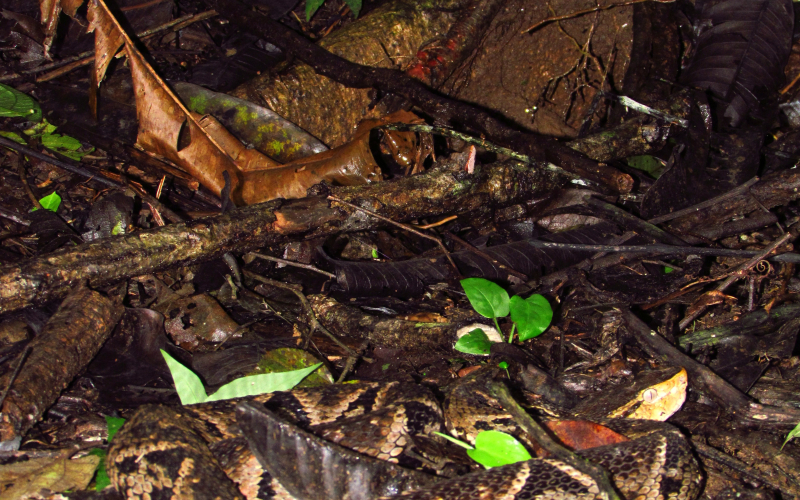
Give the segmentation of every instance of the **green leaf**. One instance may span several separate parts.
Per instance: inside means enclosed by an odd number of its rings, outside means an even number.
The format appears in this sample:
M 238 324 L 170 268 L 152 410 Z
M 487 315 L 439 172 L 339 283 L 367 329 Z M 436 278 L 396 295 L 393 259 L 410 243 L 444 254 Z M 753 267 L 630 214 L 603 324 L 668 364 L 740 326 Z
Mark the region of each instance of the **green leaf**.
M 277 391 L 284 391 L 292 389 L 307 376 L 320 367 L 323 363 L 318 363 L 309 367 L 296 370 L 255 375 L 248 376 L 237 379 L 221 387 L 213 394 L 207 397 L 205 401 L 215 401 L 269 393 Z
M 674 270 L 674 268 L 668 266 L 664 266 L 664 273 L 667 274 L 672 273 Z
M 176 390 L 183 405 L 189 405 L 209 401 L 215 401 L 255 395 L 278 391 L 289 390 L 295 386 L 307 376 L 322 365 L 322 362 L 303 369 L 282 372 L 253 375 L 239 378 L 219 388 L 214 394 L 207 396 L 201 380 L 196 374 L 175 360 L 163 350 L 160 351 L 165 359 L 172 375 Z
M 362 7 L 362 0 L 344 0 L 345 3 L 350 9 L 353 13 L 355 18 L 357 18 Z
M 89 451 L 89 455 L 99 456 L 100 460 L 97 466 L 94 479 L 95 481 L 95 490 L 99 492 L 112 484 L 106 470 L 105 461 L 107 454 L 105 450 L 98 448 L 93 448 Z
M 498 367 L 502 369 L 507 370 L 509 366 L 507 362 L 503 361 L 502 360 L 499 364 L 498 362 Z
M 524 447 L 517 439 L 510 435 L 499 431 L 488 430 L 480 433 L 476 436 L 475 443 L 475 449 L 466 451 L 472 459 L 488 468 L 500 466 L 531 459 L 532 457 Z
M 520 341 L 524 341 L 537 336 L 544 332 L 548 327 L 552 321 L 553 313 L 552 309 L 546 298 L 538 294 L 533 294 L 525 300 L 516 295 L 510 299 L 510 310 L 511 318 L 517 326 Z
M 781 447 L 781 451 L 785 445 L 792 439 L 797 436 L 800 435 L 800 423 L 798 423 L 797 426 L 792 429 L 788 434 L 786 438 Z
M 53 212 L 57 212 L 61 202 L 61 197 L 55 192 L 51 193 L 51 194 L 44 197 L 39 200 L 39 204 L 40 203 L 44 209 L 49 210 Z M 34 211 L 39 208 L 33 208 Z
M 481 329 L 475 329 L 463 336 L 457 341 L 454 347 L 455 350 L 469 354 L 483 355 L 487 355 L 489 354 L 492 343 L 488 338 L 485 332 Z
M 34 99 L 27 95 L 18 91 L 12 87 L 0 83 L 0 117 L 24 117 L 32 121 L 39 121 L 42 117 L 41 109 L 38 104 Z
M 81 142 L 70 136 L 50 133 L 46 133 L 41 136 L 42 145 L 51 150 L 68 157 L 76 161 L 80 161 L 85 155 L 94 150 L 94 148 L 84 151 L 79 151 L 82 146 Z
M 371 251 L 372 258 L 377 260 L 378 258 L 379 260 L 379 255 L 377 249 L 378 248 L 373 248 Z
M 183 405 L 189 405 L 204 402 L 208 397 L 201 380 L 194 372 L 183 365 L 170 356 L 167 352 L 162 349 L 161 352 L 172 375 L 176 390 Z
M 474 310 L 483 316 L 489 318 L 506 317 L 509 313 L 509 297 L 507 292 L 497 284 L 482 278 L 468 278 L 461 281 L 461 284 Z
M 23 145 L 27 145 L 26 141 L 18 134 L 14 132 L 12 132 L 0 131 L 0 136 L 4 137 L 8 139 Z
M 122 427 L 126 420 L 124 418 L 104 416 L 107 424 L 107 429 L 108 435 L 107 440 L 110 444 L 118 430 Z
M 309 21 L 320 7 L 321 7 L 325 0 L 306 0 L 306 20 Z

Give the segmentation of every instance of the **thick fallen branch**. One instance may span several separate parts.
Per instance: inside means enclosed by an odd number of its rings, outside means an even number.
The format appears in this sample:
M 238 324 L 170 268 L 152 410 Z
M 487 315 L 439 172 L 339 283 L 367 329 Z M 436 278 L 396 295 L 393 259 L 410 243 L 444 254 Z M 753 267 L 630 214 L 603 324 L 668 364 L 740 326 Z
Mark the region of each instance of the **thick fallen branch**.
M 613 193 L 627 193 L 633 188 L 633 180 L 630 176 L 604 164 L 595 162 L 553 138 L 519 130 L 509 126 L 491 114 L 475 106 L 442 96 L 418 81 L 396 70 L 358 65 L 331 53 L 294 31 L 235 0 L 209 0 L 206 2 L 235 24 L 284 50 L 289 56 L 294 57 L 313 68 L 317 73 L 352 88 L 374 88 L 404 97 L 435 117 L 439 122 L 467 128 L 479 134 L 483 134 L 490 140 L 538 160 L 545 160 L 573 173 L 598 183 Z
M 4 387 L 10 384 L 10 391 L 2 406 L 0 421 L 0 441 L 11 441 L 24 435 L 41 417 L 46 409 L 54 403 L 62 391 L 91 360 L 109 336 L 122 314 L 124 308 L 98 293 L 82 287 L 71 293 L 48 322 L 42 331 L 30 344 L 31 355 L 26 359 L 18 376 L 12 382 L 10 373 L 0 379 L 0 385 Z
M 94 287 L 107 285 L 131 277 L 210 259 L 231 251 L 247 251 L 271 245 L 328 235 L 343 231 L 359 231 L 383 225 L 382 221 L 338 204 L 334 206 L 323 196 L 287 201 L 279 200 L 237 209 L 223 215 L 92 242 L 0 268 L 0 313 L 21 309 L 32 304 L 63 297 L 74 283 L 85 279 Z M 455 160 L 421 175 L 364 186 L 333 188 L 331 193 L 339 198 L 370 210 L 396 221 L 463 213 L 473 210 L 512 204 L 557 190 L 559 183 L 551 173 L 504 164 L 497 164 L 479 169 L 472 176 L 463 171 Z

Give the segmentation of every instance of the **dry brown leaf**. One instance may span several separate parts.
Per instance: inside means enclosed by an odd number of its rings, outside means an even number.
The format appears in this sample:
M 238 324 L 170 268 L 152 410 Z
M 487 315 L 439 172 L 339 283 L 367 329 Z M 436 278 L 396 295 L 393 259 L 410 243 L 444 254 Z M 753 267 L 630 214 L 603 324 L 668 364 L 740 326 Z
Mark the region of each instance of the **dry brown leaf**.
M 43 44 L 45 57 L 50 59 L 49 52 L 55 36 L 58 24 L 59 15 L 62 9 L 60 0 L 40 0 L 40 8 L 41 22 L 45 34 L 45 38 Z
M 59 16 L 63 9 L 64 13 L 71 17 L 74 17 L 79 7 L 83 4 L 84 0 L 40 0 L 39 5 L 40 7 L 41 21 L 45 35 L 43 43 L 45 57 L 49 59 L 49 51 L 52 45 L 58 26 Z
M 89 455 L 73 460 L 68 458 L 75 450 L 66 450 L 63 454 L 51 457 L 32 458 L 28 460 L 0 466 L 0 500 L 14 500 L 27 498 L 39 494 L 44 490 L 59 492 L 67 490 L 82 490 L 88 485 L 94 475 L 97 466 L 100 460 L 99 456 Z
M 70 17 L 74 18 L 77 12 L 77 11 L 84 2 L 84 0 L 61 0 L 61 6 L 65 14 Z
M 238 205 L 257 203 L 277 198 L 298 198 L 306 196 L 308 188 L 323 181 L 336 185 L 355 185 L 382 180 L 382 173 L 369 147 L 369 133 L 373 128 L 392 122 L 418 123 L 422 120 L 411 112 L 401 111 L 378 120 L 366 120 L 359 127 L 353 140 L 349 143 L 332 150 L 281 166 L 258 151 L 247 148 L 211 116 L 202 116 L 189 112 L 173 92 L 166 85 L 142 56 L 102 0 L 92 0 L 89 7 L 90 27 L 96 34 L 96 67 L 93 78 L 99 83 L 103 78 L 109 62 L 121 45 L 124 45 L 133 80 L 139 125 L 137 144 L 145 150 L 170 160 L 185 170 L 211 191 L 219 195 L 225 186 L 224 171 L 229 174 L 231 185 L 231 200 Z M 410 154 L 405 147 L 400 154 Z M 408 144 L 417 144 L 407 139 Z

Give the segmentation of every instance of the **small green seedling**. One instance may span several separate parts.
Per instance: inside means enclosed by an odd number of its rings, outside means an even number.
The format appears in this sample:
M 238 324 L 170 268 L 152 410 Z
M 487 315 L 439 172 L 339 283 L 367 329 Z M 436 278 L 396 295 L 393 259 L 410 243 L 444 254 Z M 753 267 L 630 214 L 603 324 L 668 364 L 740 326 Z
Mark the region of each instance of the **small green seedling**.
M 509 367 L 508 363 L 504 361 L 503 361 L 499 363 L 498 362 L 498 367 L 506 371 L 507 375 L 509 378 L 510 380 L 510 375 L 508 371 L 508 367 Z
M 460 281 L 470 303 L 479 314 L 494 321 L 497 331 L 501 331 L 497 319 L 510 315 L 513 325 L 508 340 L 510 344 L 513 340 L 515 330 L 518 329 L 518 337 L 521 342 L 537 336 L 544 332 L 552 321 L 553 312 L 548 300 L 541 295 L 535 294 L 525 299 L 517 295 L 509 298 L 508 293 L 497 284 L 482 278 L 469 278 Z M 466 353 L 458 347 L 464 337 L 456 345 L 456 349 Z M 474 329 L 468 336 L 474 334 Z
M 58 209 L 62 200 L 62 198 L 55 192 L 51 193 L 51 194 L 44 197 L 39 200 L 39 204 L 40 203 L 44 209 L 49 210 L 56 213 Z M 38 210 L 38 207 L 34 207 L 31 211 Z
M 306 377 L 322 365 L 322 362 L 306 368 L 284 372 L 270 373 L 241 377 L 221 387 L 212 395 L 208 395 L 199 377 L 192 371 L 181 364 L 163 350 L 160 350 L 172 375 L 176 390 L 183 405 L 189 405 L 198 403 L 236 398 L 292 389 Z
M 798 423 L 787 435 L 787 436 L 781 447 L 781 451 L 785 445 L 792 439 L 800 435 L 800 423 Z
M 111 484 L 105 465 L 105 461 L 107 453 L 106 450 L 98 448 L 92 448 L 89 452 L 90 455 L 98 456 L 100 459 L 95 474 L 95 491 L 102 491 Z M 107 427 L 107 442 L 110 444 L 117 432 L 126 421 L 122 418 L 105 416 Z
M 474 460 L 487 468 L 491 468 L 527 460 L 532 458 L 526 449 L 515 437 L 503 432 L 491 430 L 479 432 L 476 438 L 474 447 L 465 442 L 442 433 L 436 432 L 433 433 L 467 449 L 467 454 Z

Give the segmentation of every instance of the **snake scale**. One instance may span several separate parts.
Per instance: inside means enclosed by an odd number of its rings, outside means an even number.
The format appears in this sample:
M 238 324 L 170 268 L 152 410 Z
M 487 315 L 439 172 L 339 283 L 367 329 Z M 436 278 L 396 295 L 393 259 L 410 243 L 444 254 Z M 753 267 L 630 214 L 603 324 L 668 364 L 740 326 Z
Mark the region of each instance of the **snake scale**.
M 152 405 L 139 408 L 113 439 L 106 462 L 113 485 L 124 498 L 143 499 L 312 498 L 316 499 L 359 498 L 399 498 L 410 500 L 524 499 L 601 499 L 599 489 L 591 478 L 554 458 L 540 458 L 462 475 L 464 465 L 452 464 L 437 469 L 440 474 L 454 476 L 446 479 L 419 471 L 434 472 L 444 441 L 431 435 L 444 427 L 453 435 L 470 441 L 483 428 L 496 428 L 520 435 L 512 419 L 483 389 L 480 375 L 459 380 L 446 394 L 443 406 L 426 386 L 400 383 L 360 383 L 299 389 L 253 397 L 236 409 L 237 401 L 223 401 L 176 408 Z M 695 500 L 701 488 L 701 475 L 689 443 L 677 429 L 661 422 L 616 419 L 603 422 L 631 440 L 578 452 L 606 469 L 623 498 L 631 500 Z M 279 426 L 305 429 L 324 439 L 303 432 L 289 441 L 265 431 L 270 440 L 252 430 L 259 413 L 278 415 Z M 322 449 L 317 465 L 305 445 L 319 442 Z M 336 457 L 340 454 L 351 456 L 346 468 Z M 343 446 L 340 453 L 331 453 L 326 446 Z M 268 472 L 283 474 L 283 484 Z

